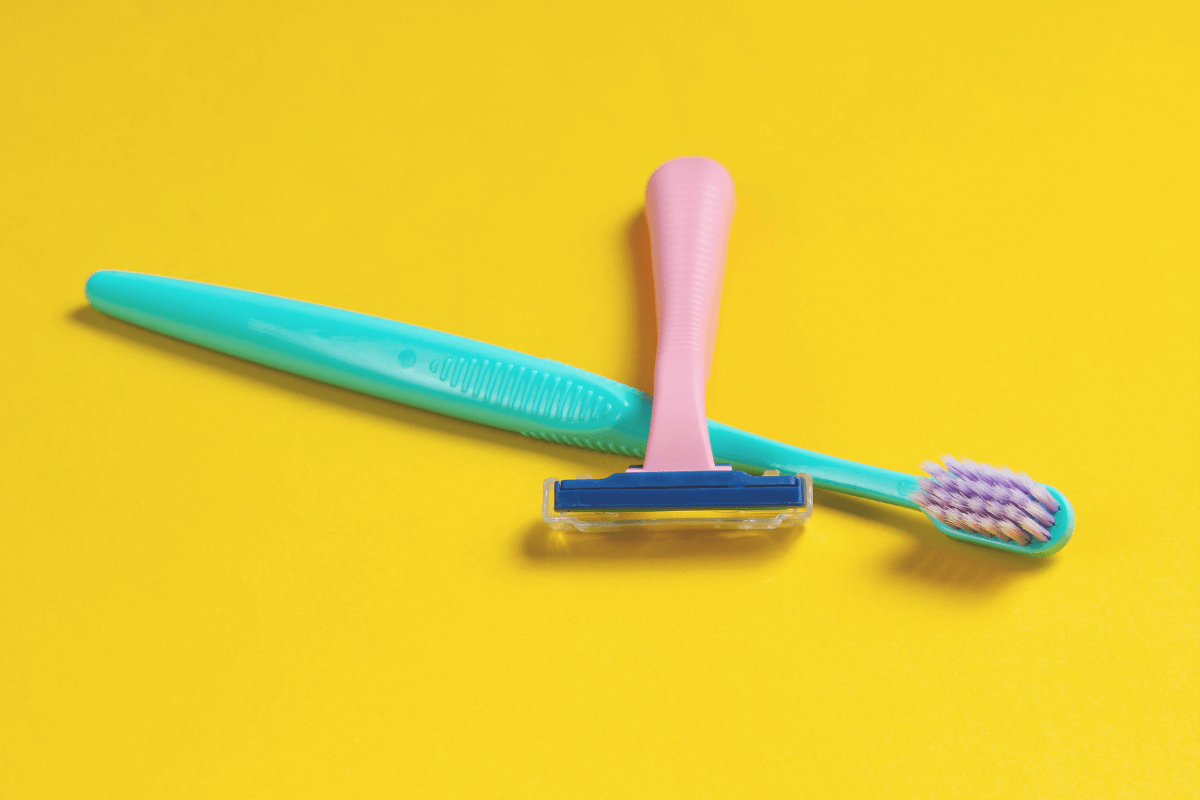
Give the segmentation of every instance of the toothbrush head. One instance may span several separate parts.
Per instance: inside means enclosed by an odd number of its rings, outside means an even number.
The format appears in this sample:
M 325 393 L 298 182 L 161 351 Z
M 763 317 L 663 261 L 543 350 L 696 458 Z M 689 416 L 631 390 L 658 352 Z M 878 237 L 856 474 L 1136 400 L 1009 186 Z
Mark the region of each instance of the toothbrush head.
M 931 461 L 921 465 L 929 475 L 919 480 L 920 489 L 910 497 L 931 519 L 938 528 L 953 538 L 1029 555 L 1046 556 L 1065 546 L 1073 531 L 1076 516 L 1069 502 L 1058 490 L 1035 481 L 1025 474 L 969 460 L 943 456 L 944 466 Z

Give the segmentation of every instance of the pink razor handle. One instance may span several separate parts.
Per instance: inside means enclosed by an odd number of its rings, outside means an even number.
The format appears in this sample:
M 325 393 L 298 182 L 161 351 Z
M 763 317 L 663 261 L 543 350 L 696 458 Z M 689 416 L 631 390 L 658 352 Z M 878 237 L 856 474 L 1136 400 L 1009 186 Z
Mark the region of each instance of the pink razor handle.
M 650 233 L 656 296 L 658 331 L 651 424 L 643 470 L 648 471 L 693 471 L 729 469 L 715 465 L 709 438 L 706 408 L 706 386 L 711 370 L 729 235 L 735 206 L 734 182 L 725 167 L 710 158 L 684 157 L 665 162 L 650 178 L 646 192 L 646 209 Z

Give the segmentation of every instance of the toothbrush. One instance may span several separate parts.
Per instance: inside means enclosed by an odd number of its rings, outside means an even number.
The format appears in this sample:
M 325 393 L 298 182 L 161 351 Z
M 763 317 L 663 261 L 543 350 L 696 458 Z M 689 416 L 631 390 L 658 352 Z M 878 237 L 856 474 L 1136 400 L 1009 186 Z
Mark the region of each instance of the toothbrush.
M 321 305 L 203 283 L 125 271 L 107 270 L 93 274 L 85 287 L 90 303 L 104 313 L 161 333 L 262 364 L 379 397 L 544 440 L 637 458 L 644 458 L 651 417 L 651 398 L 641 391 L 572 366 L 434 330 Z M 816 487 L 925 512 L 940 531 L 957 540 L 1027 555 L 1046 556 L 1064 547 L 1073 532 L 1076 517 L 1070 503 L 1057 489 L 963 461 L 947 463 L 953 481 L 933 465 L 924 485 L 918 476 L 867 465 L 795 447 L 709 420 L 708 431 L 714 456 L 739 468 L 810 474 Z M 1059 507 L 1044 506 L 1053 516 L 1048 540 L 1030 536 L 1028 542 L 1001 521 L 1013 522 L 1026 501 L 1009 493 L 1001 500 L 996 489 L 1023 488 L 1010 482 L 1043 488 Z M 990 523 L 965 519 L 973 502 L 1004 504 Z

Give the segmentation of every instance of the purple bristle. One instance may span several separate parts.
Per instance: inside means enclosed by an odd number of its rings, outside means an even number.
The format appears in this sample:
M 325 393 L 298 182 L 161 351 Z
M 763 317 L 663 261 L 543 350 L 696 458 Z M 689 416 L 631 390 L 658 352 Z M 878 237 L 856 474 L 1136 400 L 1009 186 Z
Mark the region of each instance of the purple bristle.
M 912 495 L 912 500 L 934 519 L 955 528 L 1025 545 L 1033 540 L 1048 541 L 1059 505 L 1047 489 L 1023 473 L 1016 473 L 1006 467 L 998 468 L 970 460 L 943 456 L 944 467 L 934 462 L 927 462 L 921 466 L 930 475 L 919 479 L 920 490 Z

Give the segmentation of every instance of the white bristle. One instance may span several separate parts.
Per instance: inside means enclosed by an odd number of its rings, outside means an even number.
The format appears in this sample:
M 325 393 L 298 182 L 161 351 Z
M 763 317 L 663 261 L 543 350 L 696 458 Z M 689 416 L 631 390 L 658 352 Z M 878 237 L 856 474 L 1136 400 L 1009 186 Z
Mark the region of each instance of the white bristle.
M 1018 526 L 1014 522 L 1007 520 L 1002 520 L 998 525 L 1002 533 L 1012 541 L 1024 544 L 1028 544 L 1030 540 L 1029 536 Z
M 992 536 L 999 536 L 999 529 L 997 520 L 987 515 L 982 515 L 982 525 L 984 529 L 984 532 Z
M 979 520 L 974 514 L 968 513 L 963 513 L 961 516 L 961 522 L 960 527 L 973 532 L 980 532 L 981 525 Z
M 990 535 L 990 529 L 994 525 L 986 516 L 973 514 L 971 517 L 971 530 L 982 535 Z
M 1048 541 L 1050 537 L 1050 533 L 1031 517 L 1024 516 L 1016 522 L 1020 527 L 1031 535 L 1042 541 Z
M 1037 520 L 1041 525 L 1054 525 L 1054 516 L 1039 503 L 1032 499 L 1027 499 L 1021 507 L 1027 515 Z
M 1030 493 L 1033 497 L 1053 514 L 1057 513 L 1059 509 L 1059 505 L 1051 493 L 1041 484 L 1035 483 Z

